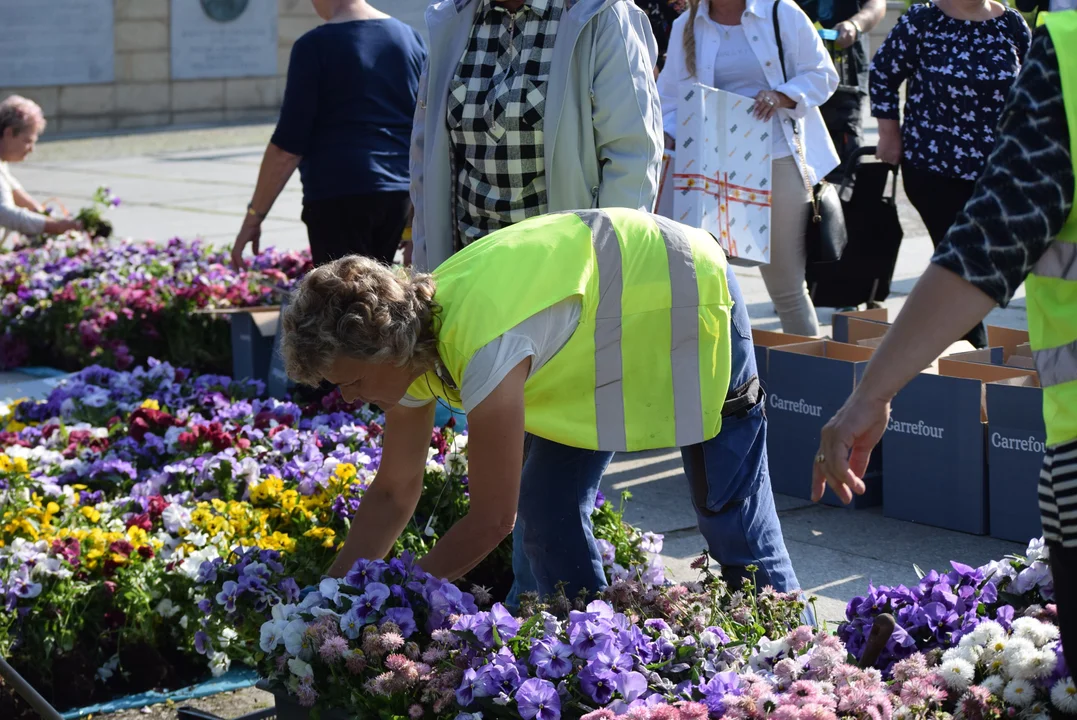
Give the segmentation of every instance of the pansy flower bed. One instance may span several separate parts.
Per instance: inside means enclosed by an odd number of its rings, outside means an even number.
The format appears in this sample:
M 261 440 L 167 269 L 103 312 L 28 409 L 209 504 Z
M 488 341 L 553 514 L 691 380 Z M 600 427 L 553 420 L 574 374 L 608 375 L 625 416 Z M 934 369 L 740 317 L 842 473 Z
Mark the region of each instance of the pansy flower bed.
M 74 233 L 0 256 L 0 370 L 29 365 L 44 365 L 73 371 L 94 363 L 122 370 L 144 362 L 151 356 L 200 371 L 221 372 L 231 368 L 231 348 L 227 319 L 194 311 L 279 304 L 296 280 L 311 267 L 308 252 L 283 253 L 271 248 L 254 258 L 246 271 L 236 273 L 230 266 L 227 252 L 200 241 L 171 240 L 165 243 L 125 240 L 92 239 L 86 234 Z
M 335 394 L 307 406 L 265 398 L 261 383 L 200 374 L 155 361 L 129 372 L 87 367 L 44 399 L 0 409 L 0 653 L 59 706 L 66 708 L 152 687 L 170 687 L 226 670 L 234 659 L 255 664 L 262 619 L 239 622 L 228 613 L 251 602 L 252 612 L 269 612 L 275 603 L 298 601 L 301 587 L 319 584 L 380 461 L 381 417 L 367 408 L 347 405 Z M 432 435 L 422 502 L 394 552 L 420 555 L 467 510 L 466 437 L 440 427 Z M 658 572 L 653 549 L 660 540 L 625 526 L 614 503 L 604 502 L 595 512 L 596 534 L 610 543 L 610 573 L 637 577 Z M 475 571 L 480 584 L 509 586 L 511 549 L 506 543 Z M 14 717 L 13 699 L 0 688 L 0 717 Z

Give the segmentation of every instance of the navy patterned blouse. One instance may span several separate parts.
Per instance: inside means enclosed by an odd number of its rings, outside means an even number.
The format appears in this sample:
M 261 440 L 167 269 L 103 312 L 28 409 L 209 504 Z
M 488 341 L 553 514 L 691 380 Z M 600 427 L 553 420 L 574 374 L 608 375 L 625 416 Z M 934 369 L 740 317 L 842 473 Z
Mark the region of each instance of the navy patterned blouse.
M 981 22 L 952 19 L 933 4 L 919 4 L 905 13 L 874 56 L 870 73 L 870 93 L 873 117 L 899 120 L 899 90 L 903 81 L 907 81 L 902 133 L 904 162 L 914 167 L 948 177 L 977 180 L 995 143 L 995 133 L 1005 101 L 1030 45 L 1031 34 L 1022 17 L 1011 8 L 997 18 Z

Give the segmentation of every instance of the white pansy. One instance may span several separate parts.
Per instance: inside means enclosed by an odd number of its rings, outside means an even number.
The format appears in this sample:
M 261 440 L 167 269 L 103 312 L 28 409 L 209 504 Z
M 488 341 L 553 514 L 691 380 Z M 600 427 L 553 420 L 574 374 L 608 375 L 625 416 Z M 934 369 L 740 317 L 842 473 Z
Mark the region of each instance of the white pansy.
M 1031 540 L 1026 551 L 1026 558 L 1030 564 L 1037 561 L 1042 561 L 1048 559 L 1048 554 L 1044 537 Z
M 260 640 L 259 645 L 261 650 L 267 654 L 274 652 L 283 640 L 284 631 L 288 624 L 286 621 L 276 619 L 265 622 L 260 629 Z
M 307 624 L 301 619 L 295 619 L 288 623 L 285 627 L 282 634 L 287 652 L 292 655 L 300 655 L 306 644 L 306 634 Z
M 463 475 L 467 473 L 468 469 L 468 465 L 466 457 L 462 454 L 455 452 L 451 452 L 446 455 L 445 462 L 445 467 L 448 473 L 455 475 Z
M 220 677 L 229 670 L 231 662 L 230 658 L 223 652 L 215 652 L 210 657 L 209 664 L 213 677 Z
M 1057 682 L 1052 688 L 1050 694 L 1052 703 L 1061 711 L 1068 714 L 1077 714 L 1077 686 L 1075 686 L 1073 679 L 1068 677 Z
M 180 619 L 178 623 L 182 629 L 187 630 L 189 622 L 189 618 L 187 615 L 183 615 Z
M 169 598 L 162 599 L 156 606 L 155 610 L 159 615 L 165 618 L 170 618 L 177 614 L 180 610 Z
M 959 692 L 964 692 L 972 682 L 975 674 L 975 670 L 972 664 L 965 660 L 955 658 L 943 663 L 940 670 L 940 674 L 947 686 L 952 690 Z
M 278 603 L 272 607 L 271 614 L 273 620 L 280 620 L 287 621 L 292 619 L 292 615 L 296 612 L 297 605 L 289 603 Z
M 161 517 L 165 530 L 170 533 L 176 533 L 181 530 L 188 530 L 191 526 L 191 520 L 190 511 L 185 507 L 176 503 L 172 503 L 165 508 Z
M 220 557 L 217 549 L 213 547 L 197 550 L 193 552 L 180 563 L 180 570 L 183 574 L 192 579 L 197 579 L 200 568 L 203 562 L 212 561 Z
M 288 667 L 292 674 L 299 678 L 313 677 L 313 670 L 311 665 L 297 658 L 292 658 L 288 660 Z
M 319 591 L 323 597 L 331 602 L 336 606 L 340 606 L 340 601 L 339 580 L 332 578 L 324 578 L 319 585 Z
M 460 451 L 464 450 L 468 445 L 468 434 L 458 434 L 454 436 L 452 445 L 455 450 Z
M 205 547 L 209 541 L 209 537 L 204 533 L 200 531 L 190 532 L 185 538 L 185 541 L 199 548 Z
M 222 647 L 227 647 L 238 637 L 238 633 L 233 628 L 226 627 L 220 632 L 219 640 Z
M 1019 708 L 1024 708 L 1031 704 L 1035 698 L 1035 690 L 1032 684 L 1026 680 L 1018 678 L 1009 682 L 1004 689 L 1003 694 L 1003 699 L 1008 703 Z

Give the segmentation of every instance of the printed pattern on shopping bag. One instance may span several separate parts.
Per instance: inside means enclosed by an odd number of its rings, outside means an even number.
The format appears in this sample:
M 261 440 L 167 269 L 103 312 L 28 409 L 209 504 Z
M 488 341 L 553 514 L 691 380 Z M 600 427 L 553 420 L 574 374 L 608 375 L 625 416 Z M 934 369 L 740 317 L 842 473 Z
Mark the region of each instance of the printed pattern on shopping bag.
M 678 109 L 677 148 L 675 158 L 673 212 L 676 220 L 711 232 L 719 241 L 730 257 L 740 260 L 742 264 L 768 264 L 770 255 L 771 168 L 772 123 L 758 120 L 751 114 L 752 99 L 699 84 L 685 86 Z

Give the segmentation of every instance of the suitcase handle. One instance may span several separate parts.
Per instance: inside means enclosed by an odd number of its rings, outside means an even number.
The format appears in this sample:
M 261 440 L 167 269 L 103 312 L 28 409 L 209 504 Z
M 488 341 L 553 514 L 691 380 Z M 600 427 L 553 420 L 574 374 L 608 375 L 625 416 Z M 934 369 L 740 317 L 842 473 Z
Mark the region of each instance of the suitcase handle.
M 873 157 L 877 149 L 877 146 L 862 146 L 852 153 L 840 167 L 842 182 L 839 192 L 840 197 L 845 197 L 851 178 L 855 177 L 856 169 L 865 157 Z M 891 193 L 888 200 L 896 203 L 897 183 L 900 166 L 887 164 L 892 173 L 891 188 Z

